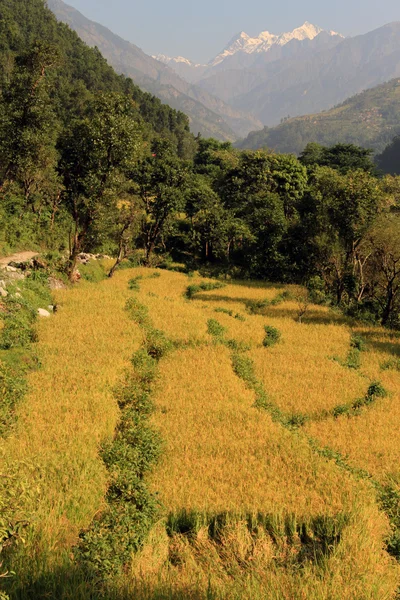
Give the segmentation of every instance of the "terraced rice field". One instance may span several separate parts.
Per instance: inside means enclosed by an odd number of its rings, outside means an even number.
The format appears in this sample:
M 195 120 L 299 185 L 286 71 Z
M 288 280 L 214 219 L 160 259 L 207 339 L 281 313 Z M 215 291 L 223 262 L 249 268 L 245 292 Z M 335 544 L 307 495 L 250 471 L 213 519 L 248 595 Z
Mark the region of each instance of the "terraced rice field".
M 161 507 L 150 532 L 121 574 L 106 581 L 107 597 L 121 600 L 127 598 L 223 598 L 340 600 L 394 599 L 399 585 L 399 564 L 391 551 L 397 525 L 391 509 L 383 500 L 387 491 L 399 493 L 399 447 L 400 375 L 395 358 L 400 356 L 400 337 L 393 332 L 356 325 L 324 307 L 310 306 L 299 323 L 299 303 L 294 299 L 296 288 L 246 282 L 228 282 L 219 289 L 186 289 L 208 281 L 178 273 L 137 269 L 118 272 L 113 280 L 56 293 L 60 309 L 53 319 L 39 325 L 43 369 L 31 377 L 31 392 L 21 408 L 20 422 L 13 437 L 3 442 L 2 450 L 11 460 L 40 465 L 40 475 L 27 471 L 26 478 L 41 484 L 39 509 L 30 504 L 31 514 L 37 514 L 34 539 L 42 539 L 41 547 L 29 542 L 24 557 L 39 562 L 44 573 L 66 564 L 80 529 L 84 531 L 102 510 L 107 476 L 98 452 L 99 442 L 111 438 L 118 419 L 118 406 L 110 391 L 134 350 L 142 343 L 149 349 L 149 331 L 163 332 L 171 347 L 158 361 L 157 375 L 150 387 L 155 410 L 150 419 L 151 427 L 161 435 L 163 452 L 144 480 Z M 88 583 L 77 586 L 64 573 L 51 590 L 36 586 L 36 597 L 97 598 Z M 130 319 L 123 307 L 129 298 L 146 310 L 147 330 L 137 318 Z M 280 341 L 269 347 L 264 345 L 266 325 L 279 331 Z

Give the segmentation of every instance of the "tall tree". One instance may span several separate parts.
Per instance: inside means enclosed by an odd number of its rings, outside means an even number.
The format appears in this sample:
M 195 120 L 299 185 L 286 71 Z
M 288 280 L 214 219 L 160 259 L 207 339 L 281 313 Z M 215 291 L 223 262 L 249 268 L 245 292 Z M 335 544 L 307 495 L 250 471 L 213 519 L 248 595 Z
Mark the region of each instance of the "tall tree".
M 176 156 L 170 143 L 165 140 L 157 140 L 152 144 L 151 155 L 142 160 L 131 173 L 132 180 L 137 184 L 138 194 L 141 199 L 143 208 L 142 233 L 146 263 L 149 264 L 152 255 L 157 245 L 173 219 L 185 206 L 185 188 L 188 175 L 188 170 L 186 164 Z
M 74 224 L 72 235 L 68 273 L 72 279 L 76 264 L 77 258 L 93 225 L 103 211 L 117 201 L 126 184 L 126 176 L 138 159 L 141 146 L 141 139 L 134 105 L 128 98 L 117 94 L 104 94 L 96 97 L 88 106 L 85 117 L 74 123 L 61 142 L 62 161 L 61 166 L 65 187 L 65 199 Z

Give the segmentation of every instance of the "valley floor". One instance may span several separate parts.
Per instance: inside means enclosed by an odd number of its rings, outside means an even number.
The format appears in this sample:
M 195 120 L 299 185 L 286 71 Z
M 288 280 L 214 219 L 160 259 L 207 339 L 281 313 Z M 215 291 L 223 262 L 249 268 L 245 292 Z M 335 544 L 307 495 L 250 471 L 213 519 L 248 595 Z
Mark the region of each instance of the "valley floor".
M 392 551 L 399 536 L 400 460 L 400 336 L 387 330 L 360 326 L 323 307 L 309 305 L 300 319 L 302 308 L 296 287 L 232 281 L 221 287 L 210 281 L 171 272 L 137 269 L 118 272 L 113 279 L 94 285 L 83 283 L 71 290 L 56 290 L 57 313 L 39 324 L 39 354 L 43 368 L 30 375 L 30 391 L 19 410 L 18 421 L 10 436 L 0 442 L 1 472 L 12 478 L 15 489 L 21 490 L 18 513 L 30 523 L 24 541 L 13 554 L 11 568 L 17 574 L 6 584 L 11 598 L 137 599 L 232 598 L 310 600 L 388 600 L 396 597 L 400 572 Z M 111 478 L 99 453 L 100 446 L 112 437 L 121 415 L 113 389 L 131 364 L 128 359 L 142 347 L 153 359 L 158 346 L 152 339 L 164 340 L 168 350 L 157 358 L 157 375 L 150 387 L 155 409 L 149 423 L 162 437 L 162 455 L 144 479 L 162 508 L 144 543 L 120 575 L 108 576 L 100 586 L 73 561 L 71 549 L 77 544 L 80 532 L 91 528 L 107 509 L 105 494 Z M 277 343 L 271 345 L 267 339 L 271 328 L 277 333 Z M 135 309 L 131 315 L 124 307 L 129 299 Z

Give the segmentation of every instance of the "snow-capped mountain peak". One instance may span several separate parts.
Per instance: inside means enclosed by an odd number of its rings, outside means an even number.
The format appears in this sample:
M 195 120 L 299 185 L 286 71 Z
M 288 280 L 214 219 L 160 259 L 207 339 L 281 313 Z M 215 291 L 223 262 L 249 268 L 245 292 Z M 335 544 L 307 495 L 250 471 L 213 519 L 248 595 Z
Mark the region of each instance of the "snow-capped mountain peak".
M 294 40 L 302 41 L 305 40 L 312 40 L 324 31 L 329 35 L 344 37 L 333 31 L 327 31 L 306 21 L 302 26 L 296 28 L 292 31 L 283 33 L 278 35 L 271 33 L 267 30 L 262 32 L 256 37 L 252 37 L 243 32 L 234 37 L 221 53 L 210 62 L 209 66 L 213 67 L 219 64 L 229 57 L 239 52 L 243 52 L 249 54 L 267 52 L 275 45 L 283 46 Z
M 180 56 L 174 57 L 170 57 L 166 55 L 162 54 L 157 54 L 159 55 L 154 55 L 151 57 L 167 65 L 176 64 L 174 65 L 181 64 L 186 65 L 190 67 L 193 67 L 202 66 L 195 63 L 184 57 Z

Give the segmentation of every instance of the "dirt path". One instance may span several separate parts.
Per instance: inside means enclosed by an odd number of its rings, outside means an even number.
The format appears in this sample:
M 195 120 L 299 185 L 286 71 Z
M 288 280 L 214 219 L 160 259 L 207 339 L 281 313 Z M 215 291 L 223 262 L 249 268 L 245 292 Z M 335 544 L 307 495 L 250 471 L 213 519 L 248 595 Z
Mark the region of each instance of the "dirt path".
M 34 252 L 26 251 L 24 252 L 16 253 L 7 257 L 0 258 L 0 268 L 6 266 L 11 262 L 15 262 L 18 263 L 22 262 L 26 262 L 37 256 L 38 256 L 38 252 Z

